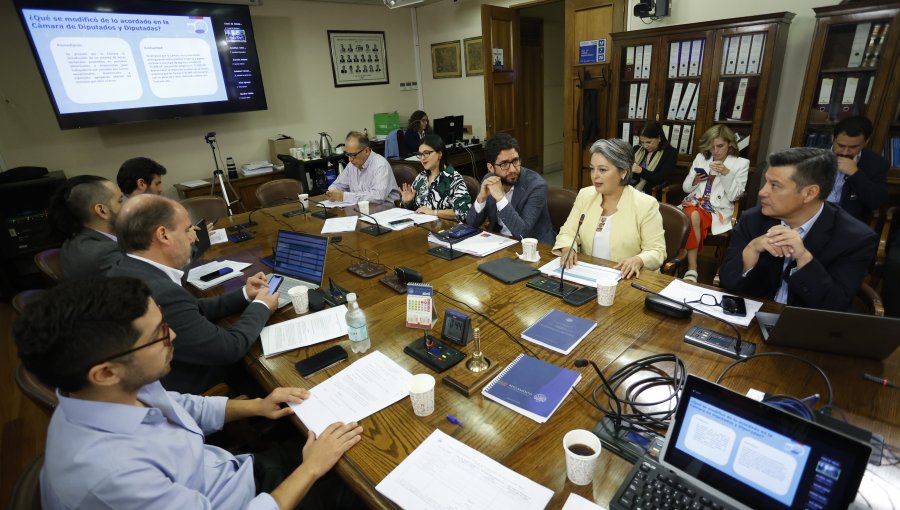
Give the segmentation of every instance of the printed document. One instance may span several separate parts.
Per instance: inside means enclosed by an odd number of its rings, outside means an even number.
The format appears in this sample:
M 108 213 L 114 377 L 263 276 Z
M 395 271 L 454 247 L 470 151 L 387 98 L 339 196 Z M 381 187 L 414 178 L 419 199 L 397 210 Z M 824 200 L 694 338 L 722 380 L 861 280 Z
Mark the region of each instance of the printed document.
M 188 273 L 187 282 L 200 290 L 206 290 L 226 281 L 243 275 L 242 270 L 252 265 L 247 263 L 224 260 L 222 261 L 215 261 L 190 269 Z M 201 280 L 200 277 L 221 269 L 228 267 L 233 271 L 206 282 Z
M 355 231 L 358 217 L 356 216 L 346 216 L 344 217 L 335 217 L 326 219 L 322 228 L 321 234 L 345 232 L 350 232 Z
M 717 303 L 721 303 L 722 296 L 726 293 L 690 284 L 676 278 L 659 293 L 680 303 L 700 300 L 702 295 L 706 294 L 714 296 Z M 743 317 L 725 314 L 720 306 L 710 306 L 697 302 L 689 305 L 701 310 L 733 324 L 748 327 L 750 323 L 762 306 L 761 302 L 749 299 L 745 299 L 747 314 Z
M 621 279 L 621 271 L 608 267 L 579 261 L 571 268 L 566 270 L 562 279 L 579 284 L 596 288 L 596 280 L 602 276 L 611 276 L 617 280 Z M 554 277 L 559 278 L 561 273 L 560 261 L 561 257 L 557 257 L 538 269 L 543 274 Z
M 343 336 L 348 334 L 345 318 L 347 311 L 346 305 L 341 305 L 279 323 L 264 327 L 260 333 L 264 357 L 269 357 L 286 351 L 308 346 Z

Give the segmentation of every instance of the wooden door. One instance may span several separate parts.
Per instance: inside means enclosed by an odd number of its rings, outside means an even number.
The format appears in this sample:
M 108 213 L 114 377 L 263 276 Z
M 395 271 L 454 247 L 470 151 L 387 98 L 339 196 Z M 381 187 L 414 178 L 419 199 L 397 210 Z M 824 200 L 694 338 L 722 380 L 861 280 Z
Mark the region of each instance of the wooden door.
M 481 5 L 482 31 L 485 65 L 484 85 L 485 95 L 486 139 L 497 133 L 507 133 L 518 139 L 520 124 L 518 111 L 519 107 L 518 85 L 520 62 L 519 19 L 518 10 L 488 5 Z M 499 49 L 501 62 L 495 62 L 494 51 Z
M 523 166 L 543 174 L 544 139 L 543 134 L 544 121 L 543 112 L 544 103 L 543 54 L 543 19 L 522 17 L 520 22 L 521 69 L 520 78 L 520 119 L 519 137 L 520 153 Z

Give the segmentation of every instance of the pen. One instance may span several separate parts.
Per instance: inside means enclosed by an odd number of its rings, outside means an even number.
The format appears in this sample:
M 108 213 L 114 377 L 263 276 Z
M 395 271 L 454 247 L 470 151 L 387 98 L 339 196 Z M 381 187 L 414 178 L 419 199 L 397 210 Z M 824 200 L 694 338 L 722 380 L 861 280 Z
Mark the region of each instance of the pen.
M 453 416 L 451 415 L 447 415 L 446 418 L 451 423 L 460 427 L 464 426 L 463 425 L 460 421 Z
M 864 379 L 881 385 L 885 387 L 896 388 L 900 388 L 897 384 L 892 382 L 887 379 L 878 377 L 864 372 L 863 377 Z

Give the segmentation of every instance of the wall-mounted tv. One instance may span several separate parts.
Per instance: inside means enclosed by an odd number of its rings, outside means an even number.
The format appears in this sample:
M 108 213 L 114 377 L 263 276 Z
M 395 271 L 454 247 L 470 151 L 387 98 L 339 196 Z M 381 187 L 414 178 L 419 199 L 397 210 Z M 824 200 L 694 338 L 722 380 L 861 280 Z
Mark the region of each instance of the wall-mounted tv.
M 94 0 L 13 0 L 28 37 L 61 128 L 68 129 L 222 113 L 264 110 L 267 106 L 248 6 L 170 1 Z

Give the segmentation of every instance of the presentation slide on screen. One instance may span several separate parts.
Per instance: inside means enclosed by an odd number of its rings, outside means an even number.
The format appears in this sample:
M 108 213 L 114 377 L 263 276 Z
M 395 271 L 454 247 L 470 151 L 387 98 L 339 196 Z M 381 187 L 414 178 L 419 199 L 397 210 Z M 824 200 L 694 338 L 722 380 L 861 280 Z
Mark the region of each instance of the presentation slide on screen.
M 738 479 L 787 506 L 791 505 L 810 453 L 809 447 L 737 416 L 707 404 L 696 397 L 691 397 L 681 430 L 676 442 L 676 448 L 701 460 L 734 478 Z
M 24 9 L 24 17 L 61 114 L 218 101 L 228 100 L 211 18 L 168 15 L 149 15 Z M 241 28 L 232 26 L 226 30 L 226 40 L 241 44 L 243 35 Z

